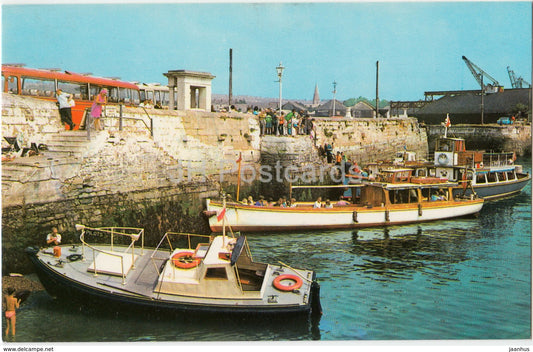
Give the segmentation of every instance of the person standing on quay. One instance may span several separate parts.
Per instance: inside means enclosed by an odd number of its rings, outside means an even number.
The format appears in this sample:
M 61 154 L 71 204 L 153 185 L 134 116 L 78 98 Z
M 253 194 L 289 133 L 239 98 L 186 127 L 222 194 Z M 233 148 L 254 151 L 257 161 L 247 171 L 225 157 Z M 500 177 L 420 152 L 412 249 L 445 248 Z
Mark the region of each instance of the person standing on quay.
M 98 95 L 96 95 L 93 103 L 91 109 L 91 116 L 94 120 L 94 125 L 96 130 L 98 131 L 102 130 L 101 124 L 100 121 L 101 116 L 103 107 L 107 104 L 107 94 L 108 92 L 106 88 L 103 88 Z
M 70 130 L 74 130 L 73 129 L 75 125 L 72 120 L 71 105 L 72 99 L 72 95 L 62 91 L 61 89 L 57 89 L 56 93 L 56 97 L 59 105 L 59 110 L 61 121 L 65 124 L 69 125 Z

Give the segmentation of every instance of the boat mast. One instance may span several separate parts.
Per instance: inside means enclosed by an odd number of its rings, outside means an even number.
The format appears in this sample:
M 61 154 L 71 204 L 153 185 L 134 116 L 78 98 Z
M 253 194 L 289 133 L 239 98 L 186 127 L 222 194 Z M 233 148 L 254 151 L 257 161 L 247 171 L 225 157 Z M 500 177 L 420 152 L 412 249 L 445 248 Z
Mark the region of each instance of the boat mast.
M 223 246 L 225 246 L 226 242 L 226 238 L 225 221 L 226 217 L 224 212 L 223 220 L 222 218 L 223 234 Z M 226 195 L 224 192 L 223 197 L 223 207 L 222 211 L 225 212 L 226 206 Z

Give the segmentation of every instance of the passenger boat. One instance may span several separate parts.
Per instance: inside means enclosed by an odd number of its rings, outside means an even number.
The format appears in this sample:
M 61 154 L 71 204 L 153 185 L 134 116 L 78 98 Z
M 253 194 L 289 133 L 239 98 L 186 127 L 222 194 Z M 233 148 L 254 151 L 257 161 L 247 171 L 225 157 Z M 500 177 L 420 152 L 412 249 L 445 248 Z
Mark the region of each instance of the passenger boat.
M 520 192 L 531 179 L 531 174 L 523 172 L 522 166 L 514 163 L 516 159 L 515 153 L 491 153 L 483 151 L 468 151 L 465 147 L 465 140 L 461 138 L 450 138 L 445 136 L 439 138 L 436 142 L 433 163 L 414 160 L 412 153 L 404 152 L 399 152 L 394 162 L 390 163 L 375 163 L 368 165 L 373 174 L 378 174 L 382 170 L 399 166 L 412 168 L 414 176 L 425 176 L 442 178 L 459 184 L 453 189 L 454 196 L 462 195 L 469 196 L 473 194 L 488 200 L 509 196 Z
M 224 235 L 206 236 L 168 232 L 163 236 L 155 249 L 144 248 L 144 230 L 137 228 L 91 228 L 81 225 L 75 226 L 81 232 L 79 245 L 63 245 L 52 248 L 27 247 L 26 251 L 34 265 L 42 283 L 50 295 L 70 300 L 81 300 L 99 305 L 110 302 L 114 307 L 122 303 L 127 310 L 133 307 L 176 313 L 198 313 L 274 317 L 281 316 L 302 317 L 319 316 L 321 312 L 318 282 L 314 271 L 294 268 L 282 263 L 276 265 L 254 262 L 245 236 L 233 237 Z
M 512 195 L 520 192 L 531 179 L 530 173 L 524 173 L 521 165 L 514 164 L 516 157 L 515 153 L 491 153 L 483 151 L 469 151 L 465 149 L 465 141 L 461 138 L 440 137 L 436 142 L 434 166 L 436 176 L 458 181 L 462 184 L 454 189 L 454 194 L 464 194 L 468 196 L 473 193 L 485 199 L 494 199 Z
M 352 198 L 352 202 L 348 204 L 335 204 L 330 208 L 315 208 L 313 203 L 298 203 L 288 207 L 247 205 L 233 202 L 224 207 L 221 201 L 207 199 L 207 209 L 205 213 L 209 218 L 210 229 L 214 232 L 220 232 L 223 228 L 218 215 L 224 213 L 235 231 L 274 231 L 320 229 L 354 228 L 415 223 L 477 214 L 482 209 L 483 201 L 472 196 L 465 198 L 452 196 L 452 190 L 458 183 L 412 176 L 412 169 L 385 170 L 384 182 L 373 182 L 351 185 L 309 186 L 292 186 L 291 189 L 302 188 L 358 188 L 360 195 Z

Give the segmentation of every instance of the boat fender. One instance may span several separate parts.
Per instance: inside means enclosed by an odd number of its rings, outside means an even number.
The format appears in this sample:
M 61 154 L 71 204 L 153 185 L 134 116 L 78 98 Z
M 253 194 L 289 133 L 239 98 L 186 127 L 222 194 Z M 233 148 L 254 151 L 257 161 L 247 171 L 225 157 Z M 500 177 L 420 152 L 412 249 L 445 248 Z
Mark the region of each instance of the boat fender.
M 292 291 L 297 290 L 301 287 L 303 283 L 302 279 L 298 276 L 290 274 L 284 274 L 277 277 L 273 280 L 273 286 L 277 289 L 281 291 L 288 292 Z M 282 284 L 283 279 L 284 280 L 290 280 L 294 281 L 294 283 L 290 285 L 286 285 Z
M 190 269 L 195 267 L 198 266 L 201 260 L 199 258 L 195 258 L 194 256 L 194 252 L 185 251 L 183 252 L 179 252 L 173 255 L 172 258 L 172 262 L 177 268 L 184 269 Z
M 71 262 L 77 261 L 83 258 L 84 257 L 80 254 L 72 254 L 68 256 L 67 255 L 67 260 L 69 260 Z
M 387 208 L 385 211 L 385 221 L 389 222 L 390 220 L 390 212 Z
M 438 163 L 442 165 L 446 165 L 448 162 L 448 156 L 446 154 L 442 153 L 438 156 Z
M 358 223 L 358 219 L 357 217 L 358 215 L 356 210 L 354 210 L 353 213 L 353 221 L 356 223 Z
M 422 216 L 423 212 L 422 209 L 422 205 L 420 202 L 418 205 L 418 215 L 421 216 Z

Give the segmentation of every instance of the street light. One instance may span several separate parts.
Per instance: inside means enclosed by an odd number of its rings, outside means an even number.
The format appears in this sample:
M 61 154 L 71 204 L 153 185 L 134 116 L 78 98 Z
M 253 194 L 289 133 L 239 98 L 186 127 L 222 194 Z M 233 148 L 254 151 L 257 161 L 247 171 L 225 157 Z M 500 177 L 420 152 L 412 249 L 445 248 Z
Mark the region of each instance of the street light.
M 281 115 L 282 105 L 282 77 L 283 71 L 285 68 L 284 66 L 283 68 L 281 61 L 278 67 L 276 67 L 278 77 L 279 87 L 279 112 Z
M 333 83 L 334 90 L 333 91 L 334 96 L 333 99 L 333 115 L 334 117 L 336 113 L 335 111 L 335 107 L 336 91 L 336 87 L 337 83 L 335 80 Z

